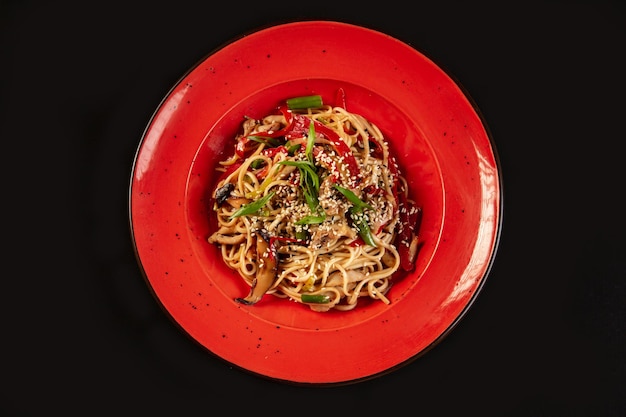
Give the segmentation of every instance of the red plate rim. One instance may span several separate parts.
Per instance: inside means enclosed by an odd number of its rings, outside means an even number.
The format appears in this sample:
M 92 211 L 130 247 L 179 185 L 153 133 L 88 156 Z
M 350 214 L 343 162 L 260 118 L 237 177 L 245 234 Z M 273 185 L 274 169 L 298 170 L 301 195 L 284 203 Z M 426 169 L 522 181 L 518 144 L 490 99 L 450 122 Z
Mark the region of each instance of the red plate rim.
M 444 337 L 465 314 L 483 286 L 495 257 L 501 229 L 502 201 L 500 168 L 493 140 L 475 104 L 460 85 L 430 59 L 406 43 L 375 30 L 343 22 L 314 20 L 293 22 L 268 27 L 240 37 L 202 59 L 175 84 L 154 113 L 142 137 L 133 164 L 129 194 L 129 213 L 132 239 L 140 267 L 153 294 L 169 316 L 200 345 L 237 368 L 278 381 L 300 384 L 347 384 L 365 380 L 390 372 L 422 355 Z M 328 99 L 338 87 L 346 88 L 348 105 L 381 126 L 408 172 L 414 175 L 410 185 L 424 200 L 424 241 L 414 273 L 400 279 L 389 306 L 373 303 L 344 314 L 315 313 L 287 301 L 278 299 L 254 306 L 243 306 L 233 302 L 233 294 L 242 289 L 238 276 L 226 270 L 214 247 L 205 242 L 208 229 L 205 194 L 212 180 L 210 168 L 230 150 L 223 148 L 245 114 L 263 115 L 282 98 L 305 93 L 319 93 Z

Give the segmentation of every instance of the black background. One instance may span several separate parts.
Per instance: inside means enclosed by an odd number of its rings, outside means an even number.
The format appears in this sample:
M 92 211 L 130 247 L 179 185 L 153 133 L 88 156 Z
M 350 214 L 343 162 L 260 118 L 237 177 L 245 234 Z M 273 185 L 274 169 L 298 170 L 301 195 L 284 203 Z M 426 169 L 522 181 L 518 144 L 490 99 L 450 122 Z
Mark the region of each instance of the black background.
M 445 416 L 626 416 L 625 306 L 626 298 L 626 232 L 623 200 L 624 181 L 626 8 L 616 1 L 473 2 L 357 3 L 160 1 L 53 2 L 0 1 L 0 146 L 2 158 L 2 274 L 0 289 L 1 414 L 9 416 L 68 415 L 212 415 L 218 412 L 349 415 L 382 413 Z M 192 65 L 229 41 L 257 29 L 298 19 L 326 19 L 358 24 L 390 34 L 426 54 L 460 82 L 478 105 L 493 135 L 502 166 L 504 193 L 504 221 L 498 253 L 488 280 L 468 314 L 446 339 L 424 356 L 390 374 L 358 384 L 326 388 L 302 387 L 273 382 L 237 369 L 204 351 L 180 332 L 152 299 L 135 260 L 128 225 L 127 195 L 134 154 L 149 119 L 167 92 Z M 298 48 L 292 40 L 284 48 Z

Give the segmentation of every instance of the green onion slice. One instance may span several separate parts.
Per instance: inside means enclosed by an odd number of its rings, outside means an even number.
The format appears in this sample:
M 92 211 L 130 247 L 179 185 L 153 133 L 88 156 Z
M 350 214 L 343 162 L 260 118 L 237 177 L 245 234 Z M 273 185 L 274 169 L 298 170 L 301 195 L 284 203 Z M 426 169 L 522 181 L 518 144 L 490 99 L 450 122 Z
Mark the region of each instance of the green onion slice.
M 263 197 L 249 204 L 243 205 L 229 217 L 231 219 L 242 216 L 247 215 L 253 214 L 257 212 L 273 197 L 275 193 L 271 192 Z
M 297 167 L 299 169 L 301 177 L 300 185 L 304 192 L 308 203 L 312 210 L 316 209 L 317 203 L 317 197 L 320 186 L 320 179 L 316 172 L 315 167 L 310 161 L 297 161 L 285 160 L 278 163 L 280 165 L 288 165 Z
M 374 247 L 378 247 L 375 241 L 370 227 L 363 213 L 355 213 L 351 208 L 349 213 L 351 213 L 359 232 L 360 236 L 366 244 Z
M 313 163 L 313 157 L 312 152 L 315 140 L 315 132 L 314 123 L 312 119 L 309 126 L 309 129 L 306 148 L 305 149 L 305 155 L 306 155 L 309 162 Z
M 375 247 L 377 246 L 370 227 L 367 220 L 366 216 L 362 213 L 365 208 L 373 210 L 372 206 L 362 201 L 350 190 L 335 184 L 334 187 L 344 195 L 353 205 L 349 210 L 350 213 L 359 231 L 359 234 L 366 244 Z
M 300 149 L 301 145 L 299 144 L 295 144 L 287 147 L 289 156 L 292 156 Z
M 325 213 L 321 213 L 323 214 L 318 216 L 312 215 L 304 216 L 304 217 L 294 223 L 294 224 L 299 225 L 319 224 L 323 222 L 326 218 L 326 217 Z
M 286 100 L 286 105 L 287 103 L 288 108 L 292 110 L 297 109 L 318 108 L 323 106 L 323 101 L 321 95 L 310 95 L 308 96 L 304 96 L 294 97 Z
M 280 141 L 278 139 L 266 136 L 256 135 L 250 135 L 252 136 L 248 136 L 248 139 L 256 142 L 268 145 L 270 147 L 276 147 L 280 145 Z
M 366 208 L 372 210 L 373 210 L 373 207 L 359 199 L 359 197 L 350 190 L 335 184 L 334 188 L 341 192 L 354 206 L 354 210 L 358 212 Z
M 304 303 L 325 304 L 330 302 L 330 298 L 328 295 L 316 294 L 302 294 L 301 297 L 302 302 Z
M 255 159 L 250 165 L 251 168 L 253 169 L 257 169 L 262 167 L 265 163 L 266 162 L 262 159 Z

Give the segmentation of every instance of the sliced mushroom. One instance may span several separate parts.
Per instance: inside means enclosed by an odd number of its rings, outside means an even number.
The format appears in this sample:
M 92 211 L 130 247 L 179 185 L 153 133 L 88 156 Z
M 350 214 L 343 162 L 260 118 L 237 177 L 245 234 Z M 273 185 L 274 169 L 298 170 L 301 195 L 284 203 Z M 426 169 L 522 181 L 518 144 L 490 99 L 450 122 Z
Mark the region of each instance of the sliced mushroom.
M 233 196 L 232 195 L 225 200 L 225 201 L 234 208 L 237 209 L 241 207 L 241 206 L 245 204 L 249 204 L 252 200 L 244 197 L 241 197 Z
M 330 287 L 331 286 L 336 286 L 343 285 L 343 273 L 340 271 L 336 271 L 331 274 L 326 282 L 326 286 Z M 354 270 L 347 270 L 346 273 L 346 279 L 349 284 L 354 282 L 363 280 L 365 277 L 364 273 Z
M 277 121 L 270 121 L 266 124 L 259 125 L 256 127 L 257 131 L 257 132 L 261 133 L 272 132 L 280 130 L 283 126 Z
M 220 207 L 226 199 L 230 197 L 231 193 L 234 188 L 234 184 L 229 182 L 225 184 L 216 190 L 215 194 L 215 198 L 217 206 Z
M 418 250 L 419 238 L 417 235 L 413 234 L 411 241 L 409 245 L 408 253 L 409 261 L 410 261 L 412 265 L 415 261 L 417 254 Z
M 271 115 L 265 117 L 261 122 L 261 123 L 256 126 L 258 132 L 271 132 L 280 130 L 285 122 L 285 119 L 283 115 Z
M 394 266 L 396 262 L 396 258 L 394 256 L 390 251 L 386 250 L 383 255 L 382 254 L 381 260 L 384 265 L 389 268 Z
M 311 237 L 311 247 L 320 248 L 332 241 L 342 237 L 346 237 L 350 239 L 355 239 L 357 236 L 356 232 L 344 222 L 339 223 L 334 223 L 328 227 L 321 227 L 316 230 Z
M 237 233 L 233 228 L 229 228 L 222 226 L 208 238 L 208 242 L 213 244 L 217 243 L 218 244 L 231 245 L 243 243 L 246 239 L 246 235 L 241 233 Z
M 269 244 L 267 240 L 262 237 L 262 234 L 258 234 L 256 240 L 256 254 L 259 267 L 256 276 L 253 281 L 251 289 L 248 295 L 244 298 L 235 298 L 237 302 L 248 305 L 256 304 L 271 287 L 274 283 L 277 275 L 277 261 L 276 254 Z
M 245 122 L 244 120 L 242 127 L 243 129 L 243 136 L 246 136 L 250 134 L 258 123 L 255 119 L 251 118 L 246 118 Z

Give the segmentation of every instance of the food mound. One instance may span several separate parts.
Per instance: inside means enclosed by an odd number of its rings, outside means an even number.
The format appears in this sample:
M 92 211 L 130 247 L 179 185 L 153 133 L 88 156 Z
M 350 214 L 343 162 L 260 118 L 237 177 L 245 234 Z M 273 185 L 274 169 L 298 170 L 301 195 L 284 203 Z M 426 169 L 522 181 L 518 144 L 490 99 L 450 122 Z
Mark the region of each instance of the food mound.
M 219 164 L 220 176 L 212 194 L 212 209 L 217 221 L 217 229 L 208 238 L 208 242 L 219 246 L 224 262 L 241 276 L 250 287 L 249 293 L 235 300 L 248 306 L 257 303 L 267 294 L 305 304 L 315 311 L 352 310 L 364 296 L 390 304 L 386 296 L 397 270 L 413 270 L 418 250 L 418 230 L 422 210 L 409 195 L 406 181 L 380 130 L 362 116 L 346 110 L 344 94 L 342 89 L 334 106 L 325 105 L 319 95 L 292 98 L 279 105 L 274 113 L 259 119 L 245 118 L 235 140 L 234 152 Z

